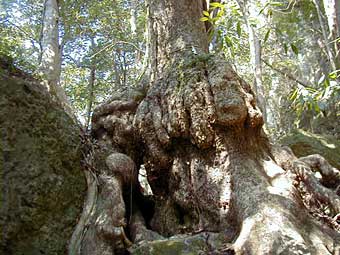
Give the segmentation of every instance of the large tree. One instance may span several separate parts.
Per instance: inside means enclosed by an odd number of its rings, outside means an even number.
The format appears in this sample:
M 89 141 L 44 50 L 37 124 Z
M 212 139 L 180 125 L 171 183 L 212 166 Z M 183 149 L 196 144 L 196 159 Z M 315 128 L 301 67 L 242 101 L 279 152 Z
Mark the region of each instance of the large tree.
M 196 234 L 218 235 L 223 238 L 223 243 L 209 248 L 229 254 L 336 254 L 336 247 L 340 242 L 340 235 L 328 226 L 320 224 L 309 214 L 305 206 L 301 191 L 327 204 L 334 215 L 340 211 L 340 199 L 331 188 L 339 185 L 339 173 L 318 156 L 298 160 L 288 149 L 270 145 L 262 129 L 263 119 L 250 86 L 239 77 L 222 57 L 208 53 L 207 25 L 199 21 L 203 11 L 208 9 L 204 0 L 155 0 L 148 2 L 148 47 L 149 61 L 139 89 L 117 92 L 110 101 L 96 108 L 92 120 L 92 134 L 98 141 L 87 159 L 89 166 L 87 178 L 90 186 L 86 207 L 70 244 L 70 253 L 91 254 L 118 254 L 131 245 L 128 236 L 135 245 L 131 252 L 137 254 L 153 254 L 151 249 L 148 253 L 138 253 L 139 242 L 184 234 L 184 239 Z M 137 171 L 143 163 L 153 194 L 151 201 L 142 194 L 137 178 Z M 322 177 L 320 182 L 312 173 L 312 167 L 319 171 Z

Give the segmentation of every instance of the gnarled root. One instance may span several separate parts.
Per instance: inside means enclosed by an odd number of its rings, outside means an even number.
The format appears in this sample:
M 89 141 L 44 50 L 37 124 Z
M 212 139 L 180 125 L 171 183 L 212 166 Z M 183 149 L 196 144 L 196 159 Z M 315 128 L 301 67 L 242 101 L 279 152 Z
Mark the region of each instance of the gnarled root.
M 146 227 L 145 221 L 140 211 L 136 210 L 132 216 L 129 226 L 130 234 L 133 241 L 136 244 L 143 241 L 150 241 L 164 239 L 161 235 L 156 232 L 151 230 Z
M 256 163 L 248 159 L 244 159 L 238 168 L 238 171 L 233 174 L 234 198 L 233 214 L 237 215 L 240 231 L 238 236 L 232 247 L 237 254 L 334 254 L 336 249 L 337 242 L 339 242 L 340 235 L 325 226 L 320 225 L 310 217 L 301 202 L 296 190 L 293 185 L 295 177 L 294 175 L 281 169 L 274 163 L 264 162 L 263 169 L 256 167 Z M 257 179 L 256 185 L 252 185 L 248 182 Z M 252 178 L 248 177 L 251 169 L 253 174 Z M 266 174 L 266 177 L 261 173 L 263 170 Z
M 320 183 L 325 186 L 329 188 L 338 188 L 340 184 L 340 171 L 334 167 L 331 166 L 325 158 L 318 154 L 313 154 L 315 155 L 310 155 L 305 157 L 301 157 L 297 160 L 301 162 L 302 162 L 309 166 L 312 171 L 316 173 L 316 171 L 320 173 L 321 177 Z

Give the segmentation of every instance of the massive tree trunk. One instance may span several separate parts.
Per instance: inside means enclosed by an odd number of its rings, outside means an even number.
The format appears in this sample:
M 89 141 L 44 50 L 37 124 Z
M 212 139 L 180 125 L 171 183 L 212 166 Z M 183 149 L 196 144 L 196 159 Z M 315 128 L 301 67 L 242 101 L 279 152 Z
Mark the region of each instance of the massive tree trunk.
M 157 0 L 148 2 L 149 14 L 149 62 L 145 90 L 131 90 L 118 93 L 107 103 L 95 109 L 92 121 L 92 132 L 98 143 L 93 153 L 94 165 L 100 187 L 95 209 L 90 212 L 92 219 L 87 223 L 81 244 L 76 250 L 82 254 L 119 254 L 130 247 L 131 254 L 185 254 L 190 251 L 194 254 L 264 254 L 336 254 L 336 246 L 340 243 L 339 234 L 334 230 L 317 222 L 308 212 L 299 191 L 315 196 L 321 201 L 330 205 L 332 217 L 339 212 L 339 198 L 333 190 L 324 187 L 312 174 L 310 163 L 318 160 L 300 161 L 291 153 L 277 146 L 271 147 L 262 131 L 263 119 L 250 86 L 239 77 L 222 57 L 209 54 L 206 27 L 199 19 L 206 5 L 202 0 Z M 153 194 L 151 198 L 144 196 L 137 178 L 137 171 L 143 163 Z M 338 181 L 337 169 L 320 173 Z M 183 240 L 182 246 L 176 248 L 172 246 Z M 203 253 L 192 249 L 197 244 Z M 128 237 L 135 243 L 132 247 Z

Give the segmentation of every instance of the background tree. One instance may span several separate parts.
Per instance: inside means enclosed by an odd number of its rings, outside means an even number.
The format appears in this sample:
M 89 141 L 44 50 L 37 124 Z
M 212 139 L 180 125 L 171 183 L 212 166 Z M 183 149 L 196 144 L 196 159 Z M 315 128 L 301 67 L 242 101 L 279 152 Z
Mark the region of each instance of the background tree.
M 60 87 L 60 82 L 62 55 L 62 48 L 59 44 L 59 27 L 58 23 L 60 18 L 59 15 L 59 4 L 58 0 L 45 0 L 43 14 L 43 22 L 40 41 L 40 46 L 41 50 L 40 55 L 40 61 L 38 71 L 46 82 L 47 87 L 51 94 L 57 98 L 62 104 L 67 112 L 73 117 L 73 111 L 69 103 L 64 90 Z
M 255 92 L 258 102 L 263 114 L 264 120 L 266 123 L 266 103 L 263 85 L 262 65 L 261 54 L 262 56 L 262 48 L 260 39 L 256 31 L 258 30 L 258 25 L 256 21 L 256 18 L 258 14 L 258 9 L 256 6 L 256 1 L 249 1 L 237 1 L 238 4 L 242 12 L 242 15 L 248 31 L 251 65 L 253 66 L 254 77 L 253 84 Z

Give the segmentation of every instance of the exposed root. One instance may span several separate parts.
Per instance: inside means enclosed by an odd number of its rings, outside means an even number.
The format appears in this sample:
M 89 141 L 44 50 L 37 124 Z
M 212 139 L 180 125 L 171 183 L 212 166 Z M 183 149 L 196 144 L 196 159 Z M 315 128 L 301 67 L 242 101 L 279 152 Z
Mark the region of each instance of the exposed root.
M 338 193 L 338 190 L 340 182 L 340 175 L 338 170 L 330 165 L 327 160 L 320 155 L 317 154 L 299 158 L 295 157 L 291 149 L 288 147 L 272 146 L 272 154 L 274 155 L 275 161 L 287 171 L 293 173 L 295 177 L 294 185 L 297 189 L 301 200 L 311 215 L 319 221 L 337 231 L 340 232 L 340 222 L 336 215 L 340 214 L 340 197 Z
M 335 230 L 340 232 L 340 221 L 338 222 L 337 216 L 340 212 L 340 196 L 337 195 L 335 190 L 333 190 L 324 186 L 322 180 L 317 178 L 312 170 L 304 161 L 300 159 L 294 162 L 294 171 L 297 177 L 297 181 L 296 186 L 300 192 L 303 203 L 312 215 L 321 222 L 326 224 Z M 327 173 L 336 174 L 338 170 L 333 167 L 332 172 L 326 172 Z M 329 177 L 324 171 L 323 176 Z M 315 159 L 314 154 L 310 157 Z M 303 159 L 307 158 L 308 162 L 310 162 L 308 157 L 303 158 Z M 312 166 L 316 166 L 313 163 Z
M 322 178 L 321 178 L 320 182 L 325 186 L 329 188 L 337 188 L 340 184 L 340 171 L 336 169 L 337 168 L 331 166 L 325 158 L 318 154 L 313 154 L 315 155 L 311 155 L 304 157 L 299 158 L 299 161 L 303 162 L 309 166 L 313 172 L 317 172 L 316 171 L 320 173 Z
M 98 184 L 97 179 L 94 173 L 88 170 L 85 170 L 85 175 L 87 183 L 87 195 L 82 214 L 72 235 L 68 248 L 68 255 L 76 255 L 80 254 L 81 245 L 88 226 L 89 226 L 91 219 L 95 210 L 96 202 L 97 201 L 98 189 L 97 190 Z
M 130 234 L 134 243 L 137 244 L 143 241 L 147 241 L 160 240 L 165 238 L 159 234 L 158 233 L 147 228 L 146 225 L 145 221 L 140 211 L 136 210 L 134 214 L 133 214 L 129 224 Z
M 297 161 L 296 163 L 295 161 L 295 167 L 294 172 L 295 172 L 297 176 L 299 181 L 303 182 L 305 186 L 307 191 L 316 199 L 322 203 L 324 203 L 328 204 L 332 211 L 334 215 L 340 212 L 340 197 L 336 195 L 334 191 L 323 186 L 319 181 L 314 175 L 310 168 L 302 163 L 302 162 Z
M 93 163 L 93 154 L 94 146 L 85 133 L 81 140 L 89 150 L 87 155 L 83 154 L 84 160 L 83 162 L 84 172 L 87 184 L 87 192 L 86 199 L 84 203 L 84 207 L 80 218 L 73 233 L 68 246 L 68 255 L 77 255 L 81 254 L 80 252 L 81 248 L 81 244 L 88 228 L 96 208 L 96 205 L 98 193 L 98 187 L 99 183 L 95 171 Z

